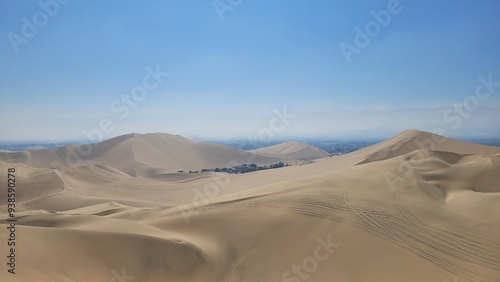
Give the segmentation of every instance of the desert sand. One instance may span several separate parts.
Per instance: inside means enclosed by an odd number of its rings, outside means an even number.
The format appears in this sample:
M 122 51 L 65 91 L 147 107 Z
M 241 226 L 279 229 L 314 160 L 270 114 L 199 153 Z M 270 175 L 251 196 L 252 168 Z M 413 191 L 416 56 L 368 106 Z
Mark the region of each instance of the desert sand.
M 166 134 L 129 134 L 88 146 L 70 146 L 49 150 L 28 150 L 21 152 L 0 151 L 0 179 L 4 188 L 0 189 L 0 281 L 48 281 L 104 281 L 204 281 L 292 282 L 307 281 L 436 281 L 473 281 L 500 282 L 500 148 L 467 143 L 420 131 L 408 130 L 386 141 L 345 155 L 330 157 L 326 152 L 300 142 L 290 142 L 251 151 L 244 151 L 221 145 L 194 142 L 183 137 Z M 7 273 L 8 236 L 6 179 L 8 168 L 16 168 L 16 259 L 16 274 Z M 235 175 L 214 172 L 178 173 L 178 169 L 195 170 L 247 163 L 270 164 L 281 161 L 288 162 L 293 166 Z

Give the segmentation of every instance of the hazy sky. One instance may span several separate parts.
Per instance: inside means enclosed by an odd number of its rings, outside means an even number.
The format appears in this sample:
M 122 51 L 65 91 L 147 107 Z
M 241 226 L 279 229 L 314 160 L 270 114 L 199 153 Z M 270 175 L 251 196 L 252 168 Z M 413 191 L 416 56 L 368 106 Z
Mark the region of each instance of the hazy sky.
M 446 135 L 499 137 L 500 130 L 500 0 L 459 1 L 385 1 L 280 0 L 117 1 L 42 0 L 38 1 L 0 1 L 0 139 L 86 139 L 85 135 L 106 138 L 130 132 L 163 132 L 209 138 L 246 137 L 285 137 L 387 136 L 408 128 L 432 131 L 439 129 Z

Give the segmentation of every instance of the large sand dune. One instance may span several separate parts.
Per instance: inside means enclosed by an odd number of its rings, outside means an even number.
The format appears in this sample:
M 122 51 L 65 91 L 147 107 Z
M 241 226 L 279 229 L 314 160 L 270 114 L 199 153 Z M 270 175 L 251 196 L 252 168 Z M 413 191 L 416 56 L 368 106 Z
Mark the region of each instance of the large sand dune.
M 151 134 L 130 134 L 121 136 L 90 145 L 68 146 L 55 149 L 32 149 L 19 152 L 0 151 L 0 160 L 16 163 L 27 164 L 34 167 L 50 168 L 77 165 L 82 163 L 107 165 L 120 170 L 132 176 L 148 176 L 171 172 L 195 170 L 229 167 L 236 165 L 255 163 L 261 165 L 267 165 L 277 163 L 281 161 L 287 161 L 292 163 L 296 161 L 310 161 L 315 159 L 327 157 L 327 153 L 317 148 L 301 143 L 295 144 L 302 150 L 290 151 L 283 155 L 281 152 L 273 153 L 269 150 L 264 149 L 265 155 L 258 152 L 249 152 L 223 145 L 207 143 L 198 143 L 181 136 L 162 133 L 155 133 Z
M 417 131 L 405 131 L 394 138 L 346 155 L 321 159 L 309 164 L 235 175 L 209 172 L 192 174 L 166 172 L 182 167 L 185 155 L 208 167 L 220 166 L 241 152 L 223 146 L 192 142 L 183 138 L 160 134 L 126 136 L 102 142 L 83 162 L 51 168 L 45 162 L 63 159 L 68 149 L 3 153 L 0 164 L 0 179 L 5 179 L 8 167 L 16 167 L 18 181 L 17 274 L 13 275 L 6 272 L 6 226 L 5 201 L 1 202 L 0 263 L 4 266 L 0 274 L 0 281 L 250 281 L 356 281 L 475 281 L 500 282 L 500 148 L 476 145 Z M 296 143 L 286 143 L 246 153 L 263 162 L 286 159 L 292 153 L 297 160 L 311 148 Z M 208 145 L 212 154 L 196 160 L 203 153 L 192 153 L 198 149 L 204 151 Z M 0 193 L 0 199 L 6 199 L 4 188 Z M 164 137 L 173 148 L 165 148 Z M 165 160 L 166 155 L 179 158 Z
M 329 156 L 328 153 L 318 148 L 313 147 L 304 143 L 298 142 L 291 141 L 271 146 L 257 149 L 250 151 L 257 154 L 262 155 L 273 157 L 280 157 L 285 159 L 294 160 L 307 161 L 324 158 Z

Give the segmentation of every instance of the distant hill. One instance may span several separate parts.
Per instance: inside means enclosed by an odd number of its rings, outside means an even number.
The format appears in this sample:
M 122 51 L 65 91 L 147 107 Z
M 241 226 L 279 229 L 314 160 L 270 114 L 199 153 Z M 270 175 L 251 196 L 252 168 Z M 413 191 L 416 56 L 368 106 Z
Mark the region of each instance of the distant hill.
M 132 176 L 147 176 L 178 171 L 199 170 L 206 168 L 229 167 L 235 165 L 255 163 L 261 165 L 267 165 L 282 162 L 309 161 L 327 156 L 327 153 L 308 145 L 296 142 L 288 142 L 281 145 L 273 146 L 268 149 L 263 148 L 258 151 L 245 151 L 224 145 L 201 142 L 195 142 L 182 136 L 163 133 L 152 133 L 148 134 L 129 134 L 117 137 L 91 145 L 71 145 L 53 149 L 30 149 L 18 152 L 0 151 L 0 161 L 19 163 L 41 168 L 60 167 L 84 164 L 92 164 L 105 165 L 115 168 Z
M 267 147 L 257 149 L 249 151 L 253 153 L 266 156 L 279 157 L 286 159 L 295 160 L 307 160 L 323 158 L 330 156 L 326 151 L 320 149 L 309 145 L 308 144 L 294 141 L 290 141 L 279 144 Z
M 489 146 L 470 143 L 449 138 L 432 133 L 415 130 L 407 130 L 387 140 L 357 151 L 353 154 L 363 155 L 364 160 L 360 163 L 366 163 L 388 159 L 392 158 L 412 152 L 416 150 L 428 150 L 448 152 L 452 152 L 460 154 L 496 154 L 500 153 L 500 147 Z

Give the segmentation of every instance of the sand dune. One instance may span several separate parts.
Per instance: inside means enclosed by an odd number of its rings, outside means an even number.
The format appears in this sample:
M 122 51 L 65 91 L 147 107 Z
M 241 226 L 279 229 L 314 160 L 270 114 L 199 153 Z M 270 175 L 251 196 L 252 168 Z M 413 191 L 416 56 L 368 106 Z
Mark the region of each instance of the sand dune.
M 204 168 L 230 167 L 236 165 L 255 163 L 261 165 L 267 165 L 285 161 L 291 162 L 300 161 L 309 161 L 328 156 L 328 153 L 301 143 L 295 143 L 301 148 L 284 153 L 280 152 L 272 153 L 272 149 L 262 149 L 265 154 L 257 152 L 249 152 L 223 145 L 207 143 L 198 143 L 180 136 L 162 133 L 152 134 L 130 134 L 121 136 L 90 145 L 68 146 L 55 149 L 33 149 L 20 152 L 0 152 L 0 161 L 7 161 L 11 163 L 26 164 L 35 167 L 50 168 L 84 164 L 99 164 L 113 167 L 132 176 L 148 176 L 165 173 L 176 172 L 180 170 L 200 170 Z
M 366 159 L 361 162 L 364 163 L 392 158 L 415 150 L 424 149 L 457 153 L 462 154 L 496 154 L 500 153 L 500 148 L 469 143 L 426 132 L 423 132 L 415 130 L 407 130 L 390 139 L 375 145 L 363 149 L 358 153 L 366 153 Z
M 500 148 L 476 145 L 417 131 L 405 131 L 394 138 L 346 155 L 321 159 L 309 164 L 237 175 L 210 172 L 193 174 L 164 173 L 182 160 L 163 160 L 176 150 L 202 150 L 195 155 L 189 152 L 176 152 L 194 158 L 204 154 L 206 145 L 167 135 L 128 136 L 102 142 L 88 159 L 77 164 L 55 168 L 43 168 L 40 158 L 64 158 L 64 152 L 55 150 L 5 153 L 0 164 L 0 179 L 5 179 L 7 167 L 16 166 L 18 173 L 18 273 L 14 276 L 1 270 L 0 281 L 257 281 L 437 281 L 500 281 Z M 303 152 L 318 152 L 299 143 L 290 142 L 248 153 L 266 159 L 291 154 L 298 159 Z M 211 156 L 226 158 L 227 148 L 216 145 Z M 0 215 L 1 231 L 6 229 L 6 213 Z M 0 233 L 0 254 L 4 252 L 6 243 Z M 134 165 L 117 163 L 133 157 Z M 160 150 L 165 143 L 164 137 L 173 147 Z M 5 211 L 5 202 L 1 202 L 0 211 Z M 5 266 L 6 258 L 2 254 L 1 264 Z M 0 191 L 0 198 L 4 199 L 6 191 Z M 155 168 L 155 173 L 141 171 Z
M 280 157 L 284 159 L 292 160 L 307 161 L 324 158 L 329 156 L 328 153 L 320 149 L 301 142 L 291 141 L 271 146 L 257 149 L 250 151 L 251 152 L 261 155 L 276 157 Z

